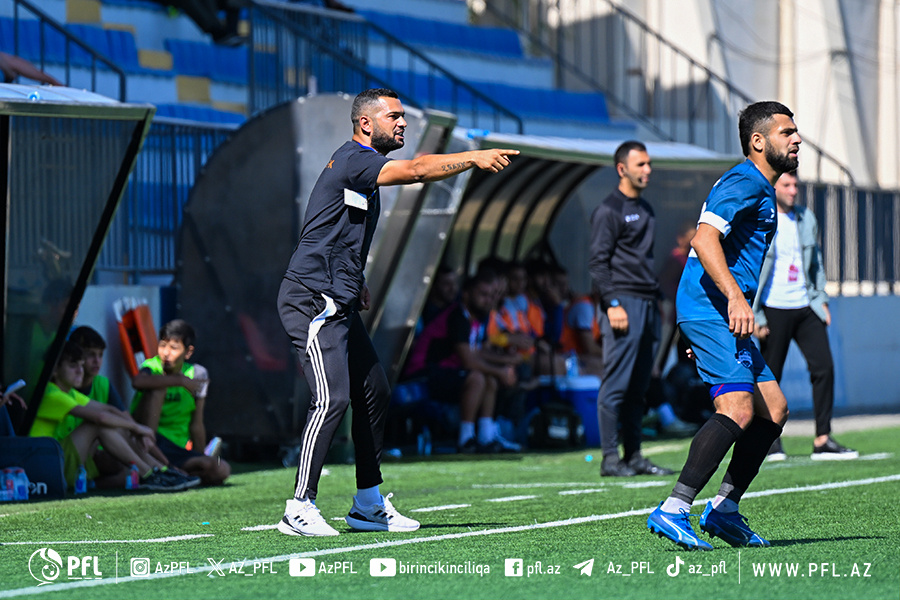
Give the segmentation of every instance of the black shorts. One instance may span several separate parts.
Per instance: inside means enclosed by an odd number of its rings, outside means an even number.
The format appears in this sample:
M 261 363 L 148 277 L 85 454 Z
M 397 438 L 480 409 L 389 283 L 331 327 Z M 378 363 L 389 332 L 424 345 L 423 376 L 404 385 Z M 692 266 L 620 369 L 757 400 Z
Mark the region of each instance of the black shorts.
M 176 444 L 164 436 L 156 432 L 156 444 L 169 461 L 170 465 L 181 468 L 190 458 L 206 456 L 202 453 L 194 450 L 189 450 Z

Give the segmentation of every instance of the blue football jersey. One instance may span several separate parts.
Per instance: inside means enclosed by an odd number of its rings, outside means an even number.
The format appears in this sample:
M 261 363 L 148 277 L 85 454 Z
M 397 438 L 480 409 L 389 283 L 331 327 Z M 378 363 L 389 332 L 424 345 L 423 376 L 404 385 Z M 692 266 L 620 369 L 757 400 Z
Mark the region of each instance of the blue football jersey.
M 722 245 L 729 270 L 750 303 L 757 292 L 762 264 L 769 245 L 773 238 L 777 226 L 775 194 L 774 188 L 753 163 L 747 160 L 727 171 L 714 185 L 703 206 L 698 223 L 705 223 L 714 227 L 723 234 Z M 727 300 L 709 276 L 692 249 L 679 284 L 676 300 L 677 322 L 724 318 L 727 323 Z

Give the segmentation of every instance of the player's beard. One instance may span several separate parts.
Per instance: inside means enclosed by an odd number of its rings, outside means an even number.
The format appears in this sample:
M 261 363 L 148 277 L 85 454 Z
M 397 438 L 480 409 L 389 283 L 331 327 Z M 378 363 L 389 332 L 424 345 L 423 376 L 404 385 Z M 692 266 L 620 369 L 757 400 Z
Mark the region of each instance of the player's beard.
M 373 130 L 371 141 L 371 146 L 378 152 L 384 155 L 394 150 L 402 148 L 404 144 L 404 141 L 398 141 L 394 136 L 392 132 L 388 132 L 382 129 L 376 124 Z
M 780 174 L 793 171 L 797 169 L 799 165 L 799 160 L 797 157 L 791 158 L 787 153 L 783 155 L 778 154 L 772 144 L 766 138 L 765 155 L 766 159 L 770 167 Z

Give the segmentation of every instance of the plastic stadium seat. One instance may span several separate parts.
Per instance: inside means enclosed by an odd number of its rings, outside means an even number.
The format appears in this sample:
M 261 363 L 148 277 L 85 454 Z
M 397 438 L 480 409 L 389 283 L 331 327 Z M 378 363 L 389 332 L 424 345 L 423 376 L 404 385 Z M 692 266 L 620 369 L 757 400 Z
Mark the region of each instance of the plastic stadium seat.
M 133 377 L 138 374 L 139 366 L 136 354 L 142 354 L 144 359 L 156 356 L 158 352 L 158 342 L 151 312 L 146 302 L 141 303 L 133 298 L 123 298 L 114 303 L 115 310 L 118 323 L 119 334 L 125 367 L 129 374 Z
M 242 124 L 247 120 L 244 115 L 203 106 L 199 106 L 182 104 L 158 104 L 157 109 L 156 116 L 211 123 L 234 124 L 238 125 Z
M 106 34 L 106 30 L 95 26 L 74 24 L 76 25 L 68 25 L 67 29 L 73 34 L 103 57 L 110 58 L 111 51 L 110 50 L 109 40 Z M 92 65 L 93 57 L 86 51 L 76 44 L 72 44 L 70 48 L 71 61 L 73 65 L 89 67 Z
M 508 57 L 522 58 L 524 55 L 518 35 L 514 30 L 496 27 L 477 27 L 447 22 L 396 15 L 392 15 L 371 11 L 358 11 L 363 17 L 407 43 L 421 45 L 453 48 L 461 51 L 482 53 Z

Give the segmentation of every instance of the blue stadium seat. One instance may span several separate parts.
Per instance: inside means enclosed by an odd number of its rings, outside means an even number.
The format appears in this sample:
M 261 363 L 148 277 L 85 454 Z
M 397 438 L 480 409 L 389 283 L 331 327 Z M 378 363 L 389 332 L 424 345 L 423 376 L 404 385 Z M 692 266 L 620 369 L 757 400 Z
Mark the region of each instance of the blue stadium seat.
M 452 48 L 460 51 L 482 53 L 522 59 L 524 55 L 518 35 L 514 30 L 496 27 L 478 27 L 398 15 L 392 15 L 371 11 L 359 11 L 360 15 L 379 27 L 389 32 L 406 43 L 417 45 Z
M 163 12 L 167 10 L 166 7 L 159 3 L 148 0 L 100 0 L 100 3 L 104 5 L 117 6 L 129 8 L 140 8 L 146 10 L 153 10 Z
M 212 77 L 213 69 L 213 57 L 211 45 L 183 40 L 173 39 L 166 39 L 164 43 L 165 49 L 172 54 L 173 62 L 173 70 L 177 73 L 182 75 L 202 77 Z
M 156 116 L 182 119 L 210 123 L 233 124 L 241 124 L 246 121 L 246 117 L 240 114 L 216 109 L 209 107 L 184 104 L 158 104 L 157 109 Z
M 248 82 L 248 51 L 246 47 L 231 48 L 200 42 L 172 39 L 166 39 L 165 44 L 166 49 L 173 55 L 173 70 L 179 74 L 193 76 L 208 77 L 214 81 L 244 85 Z
M 4 17 L 0 17 L 0 51 L 12 54 L 15 54 L 14 39 L 15 28 L 14 21 L 10 18 Z
M 89 25 L 73 24 L 67 26 L 68 31 L 89 46 L 100 55 L 109 59 L 111 54 L 109 40 L 104 29 Z M 78 66 L 88 67 L 92 66 L 93 60 L 92 55 L 78 45 L 72 44 L 69 50 L 72 64 Z

